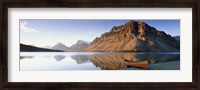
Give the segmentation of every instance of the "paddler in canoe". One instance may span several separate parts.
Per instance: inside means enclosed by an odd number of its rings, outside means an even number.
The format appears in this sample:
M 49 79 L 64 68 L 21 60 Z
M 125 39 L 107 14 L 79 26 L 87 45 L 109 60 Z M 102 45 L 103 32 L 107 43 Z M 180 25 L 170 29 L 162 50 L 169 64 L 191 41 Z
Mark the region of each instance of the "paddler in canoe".
M 139 68 L 148 69 L 149 64 L 148 61 L 149 60 L 141 61 L 142 62 L 130 60 L 124 59 L 125 63 L 129 68 L 130 66 L 133 67 Z

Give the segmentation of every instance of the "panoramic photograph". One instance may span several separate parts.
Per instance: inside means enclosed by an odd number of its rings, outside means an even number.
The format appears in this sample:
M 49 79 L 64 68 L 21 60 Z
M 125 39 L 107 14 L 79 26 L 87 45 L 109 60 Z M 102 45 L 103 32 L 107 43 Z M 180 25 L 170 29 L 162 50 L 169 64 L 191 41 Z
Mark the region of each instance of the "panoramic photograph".
M 89 70 L 180 70 L 180 20 L 139 20 L 135 19 L 129 20 L 102 20 L 100 19 L 96 20 L 56 19 L 19 19 L 20 44 L 20 58 L 19 62 L 20 66 L 20 71 L 48 71 Z

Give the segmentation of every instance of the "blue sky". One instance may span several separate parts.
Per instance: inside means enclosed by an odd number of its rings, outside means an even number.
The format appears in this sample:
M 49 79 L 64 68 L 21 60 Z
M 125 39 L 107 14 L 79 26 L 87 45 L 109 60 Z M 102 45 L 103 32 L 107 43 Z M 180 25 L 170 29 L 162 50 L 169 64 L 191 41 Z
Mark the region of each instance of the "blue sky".
M 21 21 L 20 19 L 20 43 L 31 45 L 34 45 L 39 47 L 48 46 L 52 46 L 59 42 L 60 42 L 66 45 L 66 46 L 70 46 L 77 42 L 77 40 L 91 41 L 95 38 L 106 32 L 110 31 L 113 26 L 118 26 L 124 24 L 130 20 L 57 20 L 51 19 L 45 20 L 29 19 L 31 20 L 26 19 L 22 19 Z M 141 20 L 144 22 L 154 27 L 159 30 L 164 31 L 168 34 L 172 35 L 172 36 L 176 35 L 180 35 L 180 20 Z

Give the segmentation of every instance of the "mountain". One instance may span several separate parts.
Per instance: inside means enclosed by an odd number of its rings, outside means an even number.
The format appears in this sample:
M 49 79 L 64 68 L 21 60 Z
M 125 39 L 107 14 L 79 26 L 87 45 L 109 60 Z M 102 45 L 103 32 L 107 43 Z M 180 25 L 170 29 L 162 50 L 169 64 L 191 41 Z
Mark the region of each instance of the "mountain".
M 180 44 L 170 35 L 169 35 L 162 31 L 160 31 L 155 28 L 150 26 L 146 23 L 141 21 L 135 22 L 137 21 L 130 20 L 130 21 L 120 26 L 114 26 L 110 31 L 105 33 L 93 40 L 90 44 L 84 51 L 101 52 L 106 51 L 106 52 L 125 51 L 145 52 L 162 52 L 169 51 L 171 52 L 176 51 L 180 51 Z
M 58 50 L 53 50 L 49 49 L 41 48 L 29 45 L 21 44 L 20 45 L 20 52 L 62 52 Z
M 178 34 L 177 36 L 173 36 L 173 38 L 177 41 L 179 46 L 180 46 L 180 36 Z
M 89 44 L 89 43 L 82 40 L 79 40 L 75 43 L 77 44 L 73 44 L 68 51 L 81 51 L 87 48 Z
M 179 35 L 177 36 L 173 36 L 173 38 L 179 42 L 180 42 L 180 36 Z
M 51 48 L 55 50 L 67 51 L 68 49 L 68 47 L 63 44 L 60 42 L 58 43 Z
M 89 44 L 91 42 L 80 40 L 79 40 L 75 43 L 77 44 L 74 44 L 70 47 L 68 47 L 62 43 L 60 42 L 53 46 L 52 49 L 55 50 L 59 50 L 69 52 L 75 52 L 80 51 L 86 49 L 86 48 Z
M 90 41 L 86 41 L 80 40 L 83 41 L 85 43 L 90 44 Z

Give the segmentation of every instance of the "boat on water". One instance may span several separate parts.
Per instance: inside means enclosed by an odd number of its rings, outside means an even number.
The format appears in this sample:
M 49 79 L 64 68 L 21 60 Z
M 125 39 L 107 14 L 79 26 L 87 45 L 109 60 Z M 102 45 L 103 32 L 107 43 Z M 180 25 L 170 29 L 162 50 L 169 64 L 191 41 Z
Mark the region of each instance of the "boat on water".
M 133 67 L 145 69 L 148 69 L 149 65 L 148 60 L 142 61 L 138 62 L 140 61 L 137 61 L 125 60 L 125 64 L 129 67 Z

